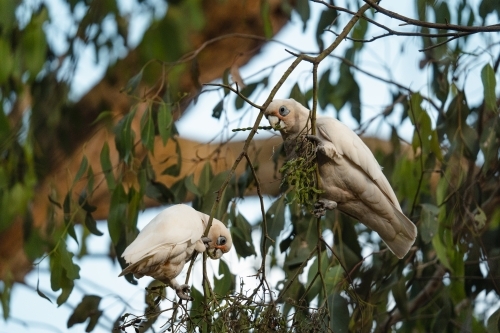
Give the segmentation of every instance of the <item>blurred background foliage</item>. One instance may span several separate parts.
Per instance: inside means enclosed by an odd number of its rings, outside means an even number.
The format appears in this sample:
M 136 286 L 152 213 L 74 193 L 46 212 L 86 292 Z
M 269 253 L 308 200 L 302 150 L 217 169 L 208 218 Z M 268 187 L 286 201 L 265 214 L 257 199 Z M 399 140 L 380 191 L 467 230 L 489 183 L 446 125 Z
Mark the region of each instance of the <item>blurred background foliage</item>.
M 414 247 L 403 260 L 396 259 L 370 230 L 337 211 L 329 212 L 320 224 L 294 200 L 294 187 L 279 189 L 281 158 L 277 138 L 248 140 L 251 149 L 229 136 L 205 144 L 180 138 L 174 122 L 196 101 L 201 91 L 215 91 L 217 100 L 212 108 L 196 109 L 222 121 L 227 110 L 248 110 L 248 104 L 226 88 L 201 86 L 214 80 L 236 88 L 251 100 L 267 92 L 275 81 L 272 77 L 276 63 L 261 63 L 257 75 L 241 78 L 239 70 L 293 17 L 298 17 L 304 28 L 314 25 L 317 50 L 302 50 L 300 45 L 292 45 L 294 52 L 322 52 L 364 2 L 360 1 L 264 1 L 174 0 L 168 1 L 62 0 L 58 2 L 6 0 L 0 2 L 0 293 L 4 320 L 9 320 L 10 289 L 43 260 L 50 261 L 50 285 L 57 298 L 49 297 L 36 285 L 38 295 L 61 306 L 68 300 L 81 273 L 75 258 L 85 258 L 88 235 L 102 236 L 96 220 L 105 219 L 110 239 L 110 257 L 124 265 L 119 255 L 137 234 L 137 215 L 147 207 L 190 201 L 194 206 L 229 225 L 238 258 L 256 257 L 260 263 L 255 271 L 260 282 L 251 292 L 244 288 L 243 276 L 222 261 L 212 283 L 192 292 L 195 301 L 189 305 L 169 301 L 154 281 L 145 293 L 145 313 L 125 313 L 114 324 L 124 330 L 144 331 L 154 326 L 162 311 L 169 314 L 168 329 L 219 331 L 233 330 L 367 332 L 500 332 L 500 259 L 500 133 L 497 80 L 500 61 L 498 25 L 485 26 L 500 19 L 500 7 L 496 0 L 412 1 L 414 19 L 432 24 L 390 25 L 391 31 L 379 26 L 388 22 L 383 11 L 368 9 L 343 42 L 343 47 L 322 62 L 317 95 L 319 108 L 335 116 L 348 112 L 362 135 L 373 122 L 388 123 L 391 132 L 388 140 L 365 139 L 379 160 L 406 213 L 417 225 L 420 232 Z M 402 39 L 409 39 L 420 47 L 419 68 L 428 81 L 423 88 L 396 81 L 390 67 L 376 70 L 359 61 L 370 52 L 366 46 L 393 39 L 391 51 L 406 56 Z M 85 48 L 94 51 L 96 62 L 107 69 L 99 81 L 85 93 L 75 87 L 74 74 Z M 391 94 L 392 102 L 366 121 L 362 99 L 363 75 L 369 75 Z M 102 295 L 85 295 L 68 320 L 68 327 L 87 322 L 86 331 L 93 331 L 106 309 L 99 307 Z M 237 209 L 243 197 L 273 195 L 273 201 L 257 223 L 250 223 Z M 291 82 L 289 96 L 312 107 L 312 80 Z M 148 17 L 144 34 L 133 41 L 135 18 Z M 413 133 L 409 142 L 402 140 L 399 130 L 405 122 Z M 274 268 L 282 271 L 283 280 L 269 280 L 265 274 Z M 62 14 L 68 23 L 64 32 L 55 28 Z M 67 243 L 72 238 L 78 245 L 78 252 L 69 251 Z M 313 6 L 321 11 L 318 21 L 310 20 Z M 470 94 L 465 88 L 470 79 L 478 85 Z M 74 232 L 77 224 L 85 225 L 81 235 Z M 260 230 L 258 241 L 252 238 L 252 230 Z M 390 3 L 380 2 L 380 6 L 391 10 Z

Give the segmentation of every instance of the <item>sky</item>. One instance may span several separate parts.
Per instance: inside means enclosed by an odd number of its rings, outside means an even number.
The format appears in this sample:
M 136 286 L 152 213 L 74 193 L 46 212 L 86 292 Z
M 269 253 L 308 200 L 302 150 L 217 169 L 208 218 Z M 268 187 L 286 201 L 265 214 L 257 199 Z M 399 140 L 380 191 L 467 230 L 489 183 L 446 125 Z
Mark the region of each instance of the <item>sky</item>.
M 65 325 L 73 309 L 84 294 L 96 293 L 103 297 L 99 308 L 105 309 L 106 318 L 101 318 L 100 323 L 109 329 L 116 318 L 125 311 L 123 301 L 133 306 L 132 312 L 138 313 L 142 310 L 144 290 L 151 280 L 147 278 L 140 279 L 139 286 L 133 286 L 117 275 L 121 272 L 119 266 L 106 256 L 109 244 L 106 226 L 104 222 L 97 226 L 105 235 L 101 237 L 91 236 L 87 245 L 94 256 L 79 261 L 81 276 L 67 304 L 60 307 L 36 295 L 34 289 L 39 281 L 40 289 L 54 301 L 56 297 L 50 288 L 50 275 L 48 271 L 48 260 L 44 261 L 26 277 L 26 285 L 16 285 L 13 289 L 11 304 L 11 318 L 7 324 L 0 324 L 0 333 L 13 332 L 25 333 L 32 332 L 84 332 L 85 325 L 77 325 L 68 330 Z M 390 70 L 393 79 L 417 91 L 428 89 L 429 78 L 418 69 L 418 63 L 422 55 L 418 50 L 420 46 L 414 37 L 401 40 L 385 39 L 377 43 L 364 45 L 367 49 L 359 62 L 359 66 L 375 74 L 386 76 Z M 212 109 L 220 99 L 219 93 L 202 94 L 195 106 L 182 117 L 177 124 L 180 135 L 187 138 L 209 141 L 225 130 L 225 121 L 234 122 L 242 117 L 242 113 L 229 110 L 225 116 L 227 120 L 218 120 L 210 116 Z M 378 114 L 392 101 L 384 84 L 361 73 L 355 73 L 356 77 L 361 84 L 363 111 L 363 122 Z M 72 93 L 75 99 L 93 86 L 102 76 L 105 67 L 95 65 L 95 55 L 92 49 L 82 49 L 81 60 L 74 76 Z M 249 64 L 241 69 L 243 79 L 258 72 L 264 63 L 276 63 L 284 59 L 290 59 L 277 66 L 270 87 L 274 84 L 292 61 L 282 45 L 270 42 Z M 276 39 L 303 50 L 316 50 L 314 29 L 310 28 L 303 34 L 300 19 L 295 15 L 291 23 L 279 33 Z M 222 257 L 242 276 L 249 276 L 255 273 L 255 268 L 260 263 L 253 258 L 235 265 L 239 261 L 234 250 Z M 290 78 L 288 82 L 298 81 L 302 87 L 310 86 L 312 78 L 310 65 L 303 62 Z M 257 203 L 255 198 L 247 198 L 238 208 L 249 221 L 256 221 L 258 216 L 253 208 Z M 133 16 L 135 35 L 130 37 L 131 45 L 138 42 L 150 17 Z M 390 135 L 389 128 L 386 122 L 374 122 L 365 134 L 386 138 Z M 398 0 L 383 1 L 386 8 L 413 17 L 413 9 Z M 471 74 L 465 85 L 468 95 L 482 97 L 482 84 Z M 145 210 L 139 217 L 139 228 L 143 228 L 163 207 Z M 348 109 L 342 109 L 338 117 L 354 130 L 359 126 L 350 115 Z M 245 109 L 241 126 L 251 126 L 257 115 L 257 110 Z M 407 120 L 399 129 L 400 136 L 407 141 L 411 141 L 413 130 Z M 51 34 L 57 41 L 62 30 L 72 28 L 62 18 Z M 63 18 L 67 14 L 58 0 L 48 0 L 48 5 Z M 317 19 L 322 6 L 318 4 L 311 4 L 313 22 Z M 288 97 L 291 83 L 281 88 L 276 98 Z M 398 124 L 401 111 L 397 111 L 386 121 Z M 268 91 L 264 91 L 255 97 L 255 102 L 262 103 L 267 96 Z M 132 1 L 124 0 L 122 10 L 133 11 Z M 320 65 L 321 72 L 331 66 L 332 62 L 325 62 Z M 270 278 L 279 280 L 281 272 L 273 271 Z M 336 116 L 333 109 L 327 108 L 325 115 Z M 76 253 L 77 245 L 70 239 L 71 250 Z M 108 332 L 103 327 L 99 326 L 93 332 Z M 269 136 L 274 134 L 262 130 L 259 136 Z M 216 272 L 218 262 L 211 261 L 210 265 Z M 346 42 L 334 53 L 341 55 Z M 396 22 L 388 20 L 387 24 L 396 29 Z M 405 57 L 401 57 L 400 48 L 404 48 Z M 246 138 L 246 133 L 239 133 L 240 138 Z M 266 198 L 267 207 L 273 201 Z M 160 15 L 165 8 L 158 10 Z M 331 35 L 327 42 L 334 39 Z M 246 282 L 252 284 L 248 277 Z M 78 225 L 77 231 L 82 232 Z

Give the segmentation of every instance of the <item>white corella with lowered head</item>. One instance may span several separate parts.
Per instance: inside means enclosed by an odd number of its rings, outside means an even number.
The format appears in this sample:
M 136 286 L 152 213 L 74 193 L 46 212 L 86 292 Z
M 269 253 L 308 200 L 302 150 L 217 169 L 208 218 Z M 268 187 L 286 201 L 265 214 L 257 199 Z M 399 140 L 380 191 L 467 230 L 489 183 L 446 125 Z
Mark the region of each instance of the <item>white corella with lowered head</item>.
M 203 237 L 209 220 L 209 216 L 183 204 L 169 207 L 161 212 L 147 224 L 137 237 L 125 250 L 122 255 L 129 266 L 122 271 L 120 276 L 131 273 L 137 278 L 147 275 L 171 286 L 181 299 L 192 300 L 188 294 L 189 286 L 185 284 L 181 285 L 175 279 L 181 272 L 186 262 L 190 260 L 194 251 L 200 252 L 207 251 L 207 255 L 213 259 L 219 259 L 232 248 L 232 239 L 229 231 L 224 224 L 217 219 L 213 219 L 212 224 L 207 237 Z

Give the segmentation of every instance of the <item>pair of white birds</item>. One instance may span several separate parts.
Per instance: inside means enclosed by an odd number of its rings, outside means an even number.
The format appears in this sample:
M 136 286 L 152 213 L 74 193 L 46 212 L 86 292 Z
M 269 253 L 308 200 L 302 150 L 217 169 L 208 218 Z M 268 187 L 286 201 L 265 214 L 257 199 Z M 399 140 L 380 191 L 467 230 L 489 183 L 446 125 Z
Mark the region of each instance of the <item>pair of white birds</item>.
M 292 158 L 297 141 L 304 137 L 316 143 L 317 149 L 316 157 L 320 176 L 320 188 L 324 191 L 315 206 L 315 215 L 319 217 L 325 214 L 325 210 L 337 209 L 361 222 L 378 233 L 391 251 L 399 258 L 403 258 L 414 243 L 417 233 L 415 225 L 403 214 L 395 194 L 373 154 L 356 133 L 339 121 L 330 117 L 318 117 L 316 121 L 316 135 L 311 135 L 311 112 L 293 99 L 286 100 L 274 100 L 265 111 L 265 115 L 272 127 L 280 131 L 284 141 L 287 158 Z M 195 250 L 199 252 L 207 251 L 208 256 L 214 259 L 218 259 L 232 248 L 232 240 L 229 231 L 221 221 L 214 219 L 207 238 L 203 237 L 210 216 L 197 211 L 186 205 L 175 205 L 166 209 L 159 214 L 144 228 L 133 242 L 127 247 L 122 256 L 129 265 L 119 276 L 132 272 L 137 278 L 147 275 L 171 286 L 181 299 L 190 300 L 188 284 L 180 285 L 175 279 L 180 273 L 186 262 L 190 260 Z

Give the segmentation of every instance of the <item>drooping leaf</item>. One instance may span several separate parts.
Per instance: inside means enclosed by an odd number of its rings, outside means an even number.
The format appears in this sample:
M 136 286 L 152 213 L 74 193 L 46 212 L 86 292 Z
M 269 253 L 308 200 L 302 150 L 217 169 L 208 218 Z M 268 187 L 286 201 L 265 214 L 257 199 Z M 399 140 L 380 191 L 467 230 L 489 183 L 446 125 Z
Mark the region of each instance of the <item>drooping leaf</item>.
M 219 260 L 219 275 L 224 275 L 219 279 L 215 279 L 214 284 L 214 289 L 215 293 L 219 295 L 224 296 L 229 292 L 234 289 L 235 285 L 235 275 L 232 274 L 228 266 L 224 260 Z
M 261 83 L 259 82 L 254 82 L 249 84 L 244 88 L 240 90 L 240 92 L 241 94 L 248 98 L 250 98 L 252 94 L 258 86 Z M 235 108 L 238 110 L 242 108 L 244 104 L 245 103 L 243 99 L 239 97 L 238 96 L 235 100 Z
M 112 193 L 111 197 L 110 210 L 108 216 L 108 228 L 111 239 L 114 245 L 118 244 L 121 234 L 123 220 L 124 222 L 127 218 L 126 213 L 128 200 L 122 184 L 118 184 L 115 188 Z
M 223 109 L 223 106 L 224 98 L 217 103 L 213 109 L 212 113 L 212 117 L 218 119 L 220 119 Z
M 98 320 L 102 313 L 102 311 L 98 309 L 101 299 L 101 297 L 94 295 L 85 295 L 80 303 L 78 304 L 69 318 L 67 322 L 67 327 L 70 328 L 75 324 L 84 323 L 88 319 L 90 319 L 89 323 L 85 331 L 90 332 L 94 329 L 96 325 Z
M 181 150 L 179 142 L 175 139 L 173 139 L 173 140 L 175 144 L 176 156 L 177 160 L 175 164 L 171 165 L 165 169 L 162 173 L 162 175 L 170 175 L 175 177 L 179 176 L 181 168 L 182 161 L 182 157 Z
M 171 108 L 170 104 L 162 103 L 159 108 L 157 117 L 158 129 L 161 138 L 164 146 L 165 145 L 166 145 L 171 133 L 170 129 L 172 120 Z
M 201 196 L 202 193 L 200 192 L 199 188 L 195 185 L 194 180 L 194 175 L 192 174 L 188 176 L 184 180 L 186 188 L 191 192 L 197 196 Z
M 338 15 L 337 11 L 334 9 L 326 9 L 321 12 L 320 18 L 317 25 L 316 32 L 316 40 L 318 44 L 320 51 L 324 50 L 324 45 L 323 41 L 321 37 L 325 30 L 325 29 L 329 29 L 332 26 L 337 26 L 337 20 L 336 20 Z
M 495 91 L 496 87 L 496 80 L 494 70 L 488 62 L 483 68 L 481 72 L 481 76 L 484 92 L 484 102 L 487 109 L 491 111 L 498 112 L 497 107 Z
M 439 224 L 437 217 L 439 213 L 439 208 L 431 204 L 425 203 L 421 204 L 422 208 L 421 212 L 419 228 L 419 232 L 422 239 L 426 244 L 432 241 L 433 237 L 437 234 L 438 230 Z
M 200 177 L 198 183 L 198 188 L 201 195 L 206 195 L 208 192 L 210 185 L 211 179 L 213 178 L 213 174 L 210 162 L 206 162 L 203 167 L 202 172 L 201 170 Z
M 71 209 L 71 192 L 68 192 L 65 197 L 63 205 L 64 219 L 64 220 L 68 234 L 78 243 L 78 239 L 75 232 L 73 216 Z
M 88 165 L 88 160 L 86 156 L 85 155 L 82 159 L 82 161 L 78 170 L 73 181 L 73 185 L 75 185 L 80 179 L 85 171 L 87 171 Z
M 270 10 L 270 5 L 268 1 L 263 1 L 261 4 L 261 12 L 260 12 L 262 20 L 264 27 L 264 35 L 267 39 L 272 38 L 273 34 L 271 19 Z
M 100 155 L 101 168 L 105 176 L 106 181 L 108 188 L 110 191 L 114 190 L 114 189 L 116 185 L 114 176 L 113 171 L 113 169 L 110 158 L 110 153 L 109 146 L 107 142 L 106 141 L 103 145 Z
M 340 294 L 335 292 L 331 294 L 327 299 L 330 312 L 330 328 L 333 332 L 340 333 L 345 333 L 349 332 L 349 323 L 350 319 L 347 300 L 340 295 Z
M 61 244 L 58 247 L 56 252 L 60 259 L 60 263 L 66 273 L 67 278 L 71 280 L 79 279 L 80 277 L 79 273 L 80 267 L 76 264 L 73 261 L 74 254 L 67 250 L 65 242 L 61 240 Z
M 154 137 L 155 139 L 154 123 L 152 117 L 152 113 L 151 109 L 146 110 L 141 118 L 141 141 L 144 146 L 150 151 L 148 152 L 154 153 Z
M 43 298 L 47 300 L 51 303 L 52 303 L 52 300 L 45 295 L 39 288 L 39 278 L 37 281 L 37 285 L 36 290 L 38 295 Z
M 140 71 L 140 72 L 135 75 L 129 80 L 125 86 L 121 91 L 126 93 L 130 95 L 133 94 L 139 85 L 142 79 L 143 74 L 143 70 Z
M 163 204 L 170 203 L 175 201 L 174 195 L 171 190 L 162 183 L 152 180 L 150 180 L 147 184 L 145 192 L 145 195 Z
M 233 241 L 233 245 L 238 255 L 244 258 L 256 254 L 255 250 L 253 246 L 251 235 L 251 227 L 249 223 L 242 215 L 238 214 L 232 222 L 232 228 L 231 226 L 230 231 Z
M 8 79 L 13 69 L 14 65 L 14 60 L 9 42 L 5 39 L 0 37 L 0 55 L 3 60 L 0 64 L 0 85 L 3 85 Z
M 133 154 L 135 134 L 131 126 L 137 110 L 137 107 L 134 107 L 131 112 L 124 116 L 117 124 L 114 129 L 115 137 L 115 144 L 118 151 L 121 159 L 127 163 L 131 163 Z
M 303 31 L 305 31 L 307 26 L 307 21 L 309 20 L 310 16 L 310 8 L 309 1 L 307 0 L 298 0 L 297 3 L 296 11 L 297 11 L 303 23 Z
M 43 29 L 43 25 L 47 19 L 48 12 L 46 8 L 43 8 L 42 10 L 32 16 L 30 21 L 21 35 L 21 39 L 23 63 L 26 70 L 28 70 L 30 77 L 33 80 L 40 71 L 45 63 L 46 59 L 47 45 L 46 37 Z
M 487 329 L 488 333 L 499 333 L 500 331 L 500 308 L 499 308 L 492 314 L 490 316 L 487 321 Z

